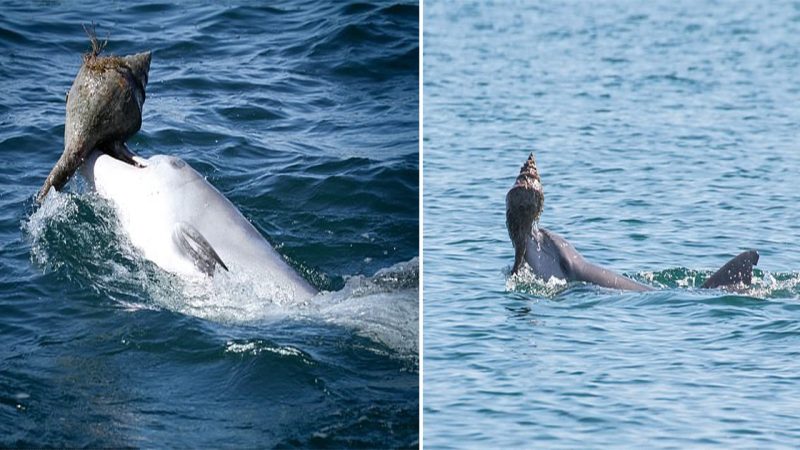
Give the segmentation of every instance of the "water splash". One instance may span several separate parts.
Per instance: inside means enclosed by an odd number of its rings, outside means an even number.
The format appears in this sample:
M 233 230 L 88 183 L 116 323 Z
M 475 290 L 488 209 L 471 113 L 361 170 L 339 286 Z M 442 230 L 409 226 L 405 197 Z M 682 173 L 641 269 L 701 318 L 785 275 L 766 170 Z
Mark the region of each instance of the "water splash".
M 33 259 L 48 272 L 54 272 L 116 302 L 123 309 L 161 308 L 224 324 L 244 324 L 290 320 L 306 320 L 343 327 L 412 359 L 418 353 L 418 294 L 419 264 L 416 258 L 379 271 L 371 277 L 359 275 L 348 278 L 343 289 L 336 292 L 325 292 L 307 301 L 295 301 L 293 292 L 282 290 L 260 274 L 252 273 L 244 268 L 232 266 L 230 271 L 220 271 L 211 278 L 186 279 L 164 271 L 142 257 L 123 232 L 112 206 L 107 201 L 92 193 L 52 192 L 40 208 L 22 223 L 23 230 L 30 241 Z
M 371 277 L 359 276 L 350 277 L 342 290 L 323 294 L 312 299 L 303 313 L 310 318 L 353 329 L 361 336 L 380 343 L 407 357 L 416 359 L 418 354 L 419 302 L 419 291 L 418 287 L 419 269 L 418 258 L 396 264 L 388 268 L 382 269 Z
M 225 348 L 224 352 L 230 354 L 234 354 L 254 356 L 264 353 L 270 353 L 281 357 L 297 359 L 308 365 L 313 365 L 314 361 L 312 357 L 305 352 L 295 347 L 287 345 L 283 346 L 268 342 L 261 339 L 256 339 L 252 340 L 232 340 L 227 342 Z
M 627 274 L 630 278 L 660 290 L 679 289 L 706 292 L 715 292 L 722 296 L 728 295 L 732 292 L 742 295 L 759 299 L 800 298 L 800 272 L 767 272 L 755 268 L 753 272 L 753 280 L 750 286 L 736 286 L 729 289 L 717 289 L 709 290 L 700 288 L 703 284 L 715 271 L 709 270 L 698 270 L 679 267 L 654 272 L 650 271 Z M 546 281 L 536 276 L 526 265 L 517 275 L 506 275 L 506 291 L 530 294 L 539 297 L 552 298 L 558 295 L 571 286 L 579 285 L 583 283 L 568 283 L 564 280 L 552 278 Z M 607 289 L 598 288 L 598 292 L 607 292 Z
M 534 273 L 529 266 L 525 265 L 515 274 L 510 274 L 510 268 L 506 272 L 506 280 L 505 289 L 509 292 L 517 292 L 529 294 L 540 297 L 553 298 L 568 287 L 568 281 L 554 277 L 544 280 Z
M 537 219 L 533 221 L 532 230 L 532 235 L 537 237 L 535 241 L 537 245 L 537 251 L 541 252 L 541 239 L 537 238 L 540 236 L 539 224 L 539 220 Z

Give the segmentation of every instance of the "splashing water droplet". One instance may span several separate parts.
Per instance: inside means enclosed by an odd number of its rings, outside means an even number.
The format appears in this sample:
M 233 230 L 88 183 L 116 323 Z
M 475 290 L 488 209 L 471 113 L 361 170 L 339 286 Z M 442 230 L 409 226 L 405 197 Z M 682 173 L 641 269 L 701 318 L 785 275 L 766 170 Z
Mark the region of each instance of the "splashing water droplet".
M 533 225 L 532 232 L 535 237 L 535 241 L 537 245 L 537 251 L 541 252 L 541 240 L 538 238 L 540 233 L 539 226 L 539 220 L 534 220 Z

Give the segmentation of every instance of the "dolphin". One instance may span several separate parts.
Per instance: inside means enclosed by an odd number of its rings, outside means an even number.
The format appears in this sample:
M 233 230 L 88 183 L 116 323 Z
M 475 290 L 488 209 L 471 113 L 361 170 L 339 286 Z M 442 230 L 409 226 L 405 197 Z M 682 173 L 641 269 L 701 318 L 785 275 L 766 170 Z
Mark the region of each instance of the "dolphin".
M 51 187 L 60 189 L 79 167 L 91 187 L 114 206 L 121 224 L 132 244 L 142 252 L 143 256 L 167 271 L 192 278 L 209 277 L 222 271 L 254 276 L 267 281 L 285 298 L 301 301 L 317 294 L 317 290 L 288 264 L 231 202 L 182 159 L 159 154 L 146 159 L 133 154 L 124 142 L 140 129 L 151 56 L 149 52 L 123 57 L 99 57 L 101 46 L 89 30 L 93 51 L 87 55 L 70 90 L 67 103 L 64 152 L 37 196 L 41 203 Z
M 64 150 L 35 198 L 41 204 L 51 188 L 61 189 L 85 160 L 92 150 L 98 149 L 130 164 L 136 165 L 125 142 L 141 128 L 142 112 L 152 53 L 145 52 L 127 56 L 99 56 L 104 46 L 98 43 L 93 30 L 87 30 L 92 44 L 92 51 L 84 55 L 82 64 L 67 96 Z
M 518 273 L 525 262 L 539 278 L 547 280 L 553 277 L 564 280 L 585 282 L 608 288 L 633 291 L 648 291 L 654 288 L 618 274 L 588 261 L 563 237 L 542 227 L 533 226 L 542 213 L 544 196 L 543 189 L 533 153 L 523 165 L 519 175 L 506 197 L 506 221 L 508 232 L 515 250 L 515 260 L 512 273 Z M 758 263 L 759 255 L 756 250 L 746 250 L 730 260 L 705 281 L 701 288 L 732 288 L 751 285 L 753 267 Z
M 317 294 L 317 290 L 290 266 L 228 199 L 183 160 L 174 156 L 156 155 L 146 159 L 134 155 L 137 166 L 126 163 L 100 151 L 93 151 L 82 166 L 82 173 L 96 193 L 110 201 L 117 213 L 121 225 L 133 244 L 144 256 L 166 271 L 191 278 L 208 277 L 222 271 L 248 273 L 268 280 L 290 299 L 302 301 Z

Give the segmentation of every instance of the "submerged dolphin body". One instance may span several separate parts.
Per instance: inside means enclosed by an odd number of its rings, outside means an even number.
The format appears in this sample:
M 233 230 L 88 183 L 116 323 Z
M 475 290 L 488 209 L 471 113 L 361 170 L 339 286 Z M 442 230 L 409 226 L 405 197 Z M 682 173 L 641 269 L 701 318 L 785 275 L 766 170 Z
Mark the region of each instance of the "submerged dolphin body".
M 167 271 L 192 277 L 210 276 L 219 271 L 245 272 L 271 283 L 287 298 L 299 301 L 312 297 L 318 291 L 292 269 L 235 206 L 184 161 L 177 157 L 158 155 L 145 159 L 134 157 L 141 167 L 131 165 L 95 150 L 82 167 L 83 175 L 99 195 L 111 201 L 118 215 L 121 224 L 134 246 L 141 250 L 145 257 Z
M 591 283 L 607 288 L 636 291 L 648 291 L 654 288 L 617 274 L 612 271 L 589 262 L 564 238 L 544 228 L 531 226 L 541 213 L 544 194 L 532 153 L 523 165 L 520 174 L 506 197 L 506 208 L 507 226 L 515 251 L 515 262 L 511 273 L 517 273 L 525 261 L 537 276 L 545 280 L 553 277 L 569 281 L 578 281 Z M 732 287 L 751 284 L 753 267 L 757 264 L 760 255 L 754 250 L 748 250 L 734 257 L 715 273 L 703 284 L 702 288 L 717 288 Z

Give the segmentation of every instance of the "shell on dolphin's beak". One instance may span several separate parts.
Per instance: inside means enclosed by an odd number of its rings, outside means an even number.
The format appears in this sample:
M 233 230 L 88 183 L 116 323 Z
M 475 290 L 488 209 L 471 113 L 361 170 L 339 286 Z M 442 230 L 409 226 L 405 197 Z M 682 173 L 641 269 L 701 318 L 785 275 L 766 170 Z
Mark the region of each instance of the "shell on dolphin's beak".
M 68 94 L 65 123 L 65 141 L 64 150 L 37 196 L 37 202 L 41 203 L 51 187 L 60 190 L 80 166 L 95 147 L 116 157 L 127 155 L 125 142 L 141 128 L 142 112 L 151 59 L 150 51 L 127 56 L 100 56 L 95 53 L 85 54 L 84 60 Z M 130 158 L 123 158 L 126 162 L 131 163 Z
M 533 223 L 538 220 L 543 209 L 544 197 L 543 189 L 533 153 L 529 157 L 523 165 L 514 184 L 507 194 L 506 199 L 506 223 L 509 236 L 515 249 L 515 262 L 512 272 L 516 273 L 522 265 L 525 256 L 526 242 L 531 232 Z

